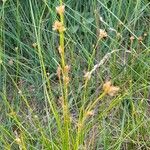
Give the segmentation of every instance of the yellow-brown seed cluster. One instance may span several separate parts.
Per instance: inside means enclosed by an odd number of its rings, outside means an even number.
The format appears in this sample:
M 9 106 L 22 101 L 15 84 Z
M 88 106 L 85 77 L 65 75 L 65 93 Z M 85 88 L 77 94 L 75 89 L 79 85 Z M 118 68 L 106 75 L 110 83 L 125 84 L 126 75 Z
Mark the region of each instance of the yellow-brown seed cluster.
M 139 43 L 142 43 L 143 39 L 142 35 L 141 37 L 140 35 L 138 38 Z
M 17 136 L 15 140 L 16 142 L 16 143 L 20 145 L 21 143 L 21 139 L 18 137 Z
M 33 43 L 32 46 L 33 48 L 37 48 L 38 44 L 37 43 Z
M 149 34 L 146 33 L 144 33 L 144 37 L 145 37 Z
M 117 95 L 117 91 L 118 92 L 120 88 L 117 86 L 113 86 L 111 82 L 112 81 L 108 81 L 104 83 L 103 86 L 104 93 L 109 94 L 107 95 L 114 96 L 116 93 Z
M 68 65 L 67 64 L 64 68 L 65 77 L 64 75 L 63 79 L 65 84 L 69 84 L 70 80 L 69 76 L 68 75 L 70 70 L 70 66 Z
M 63 49 L 60 45 L 58 48 L 59 53 L 62 54 L 63 50 L 64 52 L 64 47 Z
M 63 32 L 67 29 L 65 28 L 63 23 L 57 20 L 56 20 L 53 25 L 53 30 L 56 31 Z M 61 16 L 64 14 L 65 10 L 65 5 L 61 5 L 56 7 L 56 12 Z
M 57 69 L 57 75 L 60 80 L 61 74 L 61 68 L 60 65 Z
M 62 6 L 57 6 L 56 8 L 56 12 L 60 15 L 64 14 L 65 10 L 65 5 L 60 5 Z
M 86 72 L 84 76 L 85 80 L 90 80 L 91 77 L 91 73 L 90 72 Z
M 69 84 L 70 80 L 69 76 L 64 76 L 63 79 L 64 82 L 67 86 Z
M 65 84 L 69 84 L 70 79 L 68 75 L 70 70 L 70 66 L 68 65 L 66 65 L 63 70 L 62 69 L 60 66 L 58 66 L 57 71 L 57 75 L 60 80 L 61 78 L 62 71 L 63 73 L 64 73 L 63 80 Z
M 64 32 L 66 30 L 62 22 L 61 22 L 57 20 L 57 21 L 54 22 L 53 27 L 54 32 L 55 31 Z
M 130 40 L 132 43 L 135 38 L 134 36 L 133 36 L 132 37 L 131 35 Z
M 67 64 L 64 68 L 64 72 L 66 72 L 68 74 L 70 70 L 70 66 L 68 65 Z
M 86 114 L 87 117 L 92 116 L 94 116 L 94 111 L 92 109 L 91 111 L 87 111 Z
M 106 31 L 102 29 L 99 29 L 99 38 L 102 39 L 107 37 L 108 35 Z

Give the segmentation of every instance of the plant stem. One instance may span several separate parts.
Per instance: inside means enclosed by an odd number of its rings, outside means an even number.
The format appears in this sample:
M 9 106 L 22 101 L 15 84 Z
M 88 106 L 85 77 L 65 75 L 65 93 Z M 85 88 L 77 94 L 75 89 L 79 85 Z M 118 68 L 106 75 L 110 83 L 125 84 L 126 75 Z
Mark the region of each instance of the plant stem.
M 63 80 L 63 109 L 64 125 L 64 140 L 63 145 L 65 150 L 70 150 L 70 142 L 69 137 L 70 133 L 69 135 L 70 125 L 70 116 L 69 112 L 68 99 L 68 84 L 65 80 L 67 77 L 68 79 L 68 72 L 66 72 L 65 68 L 66 64 L 65 59 L 65 42 L 64 31 L 59 31 L 59 33 L 60 39 L 59 39 L 61 50 L 62 50 L 60 56 L 61 54 L 61 64 L 62 68 Z M 64 14 L 62 14 L 64 13 L 60 14 L 60 21 L 64 26 Z M 61 0 L 60 1 L 60 6 L 64 5 L 63 4 L 63 1 Z

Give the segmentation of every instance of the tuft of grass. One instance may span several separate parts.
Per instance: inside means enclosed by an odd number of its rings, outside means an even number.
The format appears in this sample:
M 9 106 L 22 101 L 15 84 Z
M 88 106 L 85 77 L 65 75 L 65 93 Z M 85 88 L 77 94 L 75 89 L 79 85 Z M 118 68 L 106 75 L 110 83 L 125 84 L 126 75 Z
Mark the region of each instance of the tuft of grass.
M 94 150 L 102 149 L 109 150 L 113 149 L 118 150 L 146 149 L 150 149 L 150 121 L 149 117 L 150 87 L 150 27 L 150 2 L 147 0 L 112 0 L 80 0 L 76 1 L 70 0 L 43 0 L 39 1 L 35 0 L 28 0 L 24 1 L 18 0 L 4 0 L 0 2 L 0 107 L 0 149 L 16 150 L 19 149 L 26 150 L 30 149 L 75 150 Z M 64 13 L 58 11 L 58 6 L 66 5 Z M 55 28 L 55 21 L 59 21 L 59 28 Z

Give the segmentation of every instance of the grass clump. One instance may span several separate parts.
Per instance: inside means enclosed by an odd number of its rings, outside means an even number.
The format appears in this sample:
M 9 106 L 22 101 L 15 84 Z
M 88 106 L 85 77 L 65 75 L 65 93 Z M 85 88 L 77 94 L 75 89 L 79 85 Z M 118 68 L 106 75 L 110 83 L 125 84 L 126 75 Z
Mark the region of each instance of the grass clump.
M 107 150 L 112 149 L 150 149 L 149 105 L 150 97 L 149 91 L 150 75 L 150 49 L 149 45 L 150 41 L 149 28 L 149 7 L 150 3 L 146 0 L 139 0 L 135 1 L 131 0 L 120 1 L 116 0 L 111 1 L 107 0 L 58 1 L 42 0 L 43 1 L 31 0 L 22 1 L 6 0 L 1 2 L 0 17 L 0 98 L 1 102 L 0 107 L 0 149 L 37 149 L 88 150 L 103 149 Z

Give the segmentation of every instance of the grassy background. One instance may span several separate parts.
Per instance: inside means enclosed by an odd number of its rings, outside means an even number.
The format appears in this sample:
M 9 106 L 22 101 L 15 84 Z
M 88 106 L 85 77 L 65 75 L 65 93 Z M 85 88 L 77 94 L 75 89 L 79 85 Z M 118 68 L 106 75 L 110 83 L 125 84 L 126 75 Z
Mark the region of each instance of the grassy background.
M 87 149 L 91 150 L 102 149 L 106 150 L 113 149 L 117 150 L 122 149 L 128 150 L 139 149 L 150 149 L 150 120 L 149 118 L 150 108 L 149 104 L 150 100 L 150 42 L 150 2 L 147 0 L 71 0 L 65 0 L 66 9 L 65 16 L 65 25 L 67 29 L 65 33 L 65 57 L 66 61 L 71 67 L 70 76 L 71 80 L 69 84 L 68 97 L 69 108 L 72 120 L 70 132 L 71 149 Z M 58 33 L 52 30 L 52 26 L 54 22 L 58 17 L 54 8 L 60 4 L 55 0 L 8 0 L 5 2 L 0 1 L 0 99 L 0 149 L 10 149 L 14 150 L 21 149 L 65 149 L 62 136 L 59 131 L 59 127 L 63 126 L 61 121 L 63 117 L 61 103 L 59 98 L 61 95 L 61 88 L 56 73 L 57 68 L 60 63 L 60 57 L 57 48 L 59 44 Z M 85 99 L 86 103 L 90 103 L 94 99 L 102 92 L 101 88 L 104 82 L 110 78 L 114 84 L 120 87 L 120 91 L 118 95 L 114 97 L 107 96 L 94 108 L 95 116 L 89 117 L 83 130 L 79 147 L 74 146 L 76 142 L 77 135 L 76 131 L 79 114 Z M 87 70 L 91 70 L 105 55 L 114 50 L 118 51 L 113 53 L 109 59 L 93 73 L 85 94 L 84 89 L 84 74 Z M 108 38 L 98 41 L 98 32 L 100 28 L 106 30 L 109 36 Z M 50 82 L 50 88 L 53 94 L 45 89 Z M 50 106 L 51 101 L 55 107 L 53 112 Z M 135 37 L 132 43 L 130 39 L 131 35 Z M 33 43 L 37 43 L 38 47 L 34 47 Z M 142 37 L 142 42 L 139 42 L 139 37 Z M 17 137 L 22 140 L 16 142 Z M 96 49 L 93 48 L 99 41 Z M 48 95 L 53 95 L 53 98 Z

